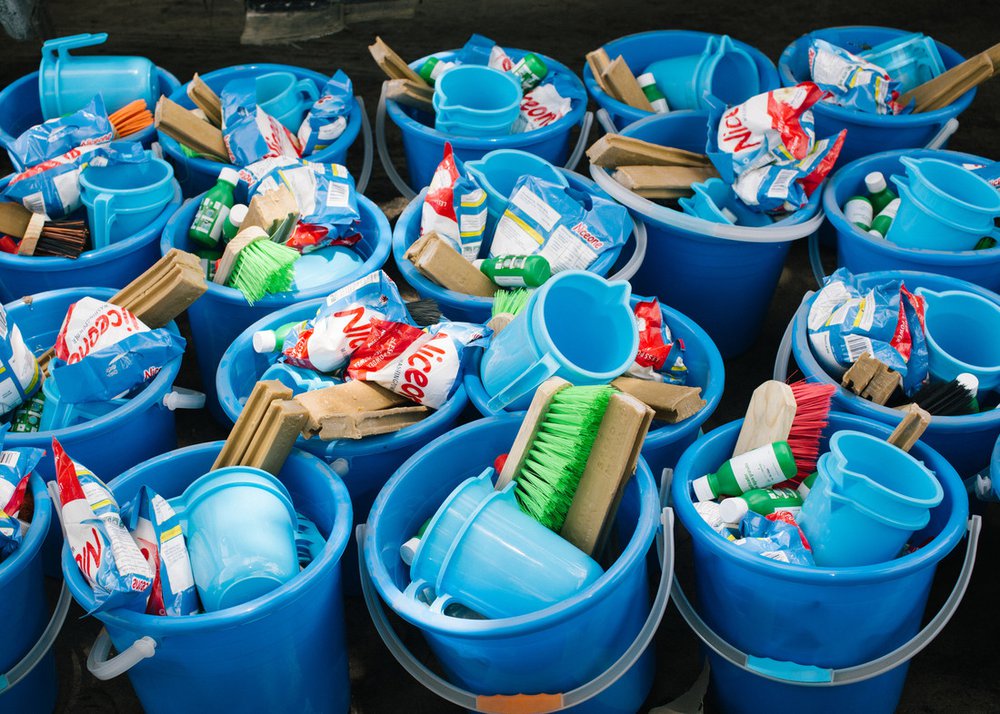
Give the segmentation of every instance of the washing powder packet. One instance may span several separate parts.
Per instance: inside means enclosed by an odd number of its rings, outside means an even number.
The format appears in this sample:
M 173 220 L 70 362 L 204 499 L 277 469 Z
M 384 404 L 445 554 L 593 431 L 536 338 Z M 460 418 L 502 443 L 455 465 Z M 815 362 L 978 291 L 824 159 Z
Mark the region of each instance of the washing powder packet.
M 420 236 L 434 231 L 470 262 L 478 258 L 481 247 L 487 219 L 486 194 L 474 177 L 464 172 L 460 161 L 455 157 L 450 142 L 446 142 L 442 160 L 435 171 L 424 199 L 421 215 Z
M 963 167 L 970 169 L 974 173 L 985 180 L 996 189 L 1000 191 L 1000 162 L 992 162 L 986 165 L 976 164 L 963 164 Z
M 631 223 L 627 209 L 609 199 L 561 186 L 527 174 L 517 181 L 506 208 L 496 227 L 490 249 L 490 257 L 509 255 L 541 255 L 547 259 L 553 274 L 567 270 L 585 270 L 603 254 L 624 244 L 630 232 Z
M 26 169 L 62 155 L 77 147 L 102 145 L 111 142 L 115 137 L 114 129 L 111 123 L 102 97 L 99 93 L 85 106 L 72 114 L 51 119 L 26 130 L 7 147 L 19 168 Z
M 639 345 L 635 360 L 627 372 L 626 376 L 678 385 L 686 385 L 688 376 L 688 371 L 683 358 L 685 349 L 683 340 L 673 338 L 671 331 L 663 315 L 658 298 L 643 298 L 636 296 L 638 300 L 633 307 L 633 313 L 637 324 L 639 336 Z
M 570 112 L 572 105 L 572 99 L 559 92 L 556 82 L 546 82 L 523 94 L 519 115 L 512 129 L 513 134 L 528 132 L 546 127 L 560 119 Z
M 731 541 L 735 541 L 739 535 L 737 528 L 732 524 L 726 522 L 721 515 L 721 508 L 719 503 L 715 501 L 700 501 L 693 504 L 696 511 L 703 520 L 716 532 L 727 540 Z
M 25 498 L 30 475 L 45 452 L 36 448 L 14 448 L 0 452 L 0 562 L 17 550 L 23 540 L 27 527 L 18 517 Z
M 185 539 L 178 516 L 167 501 L 148 486 L 143 486 L 135 498 L 124 510 L 123 517 L 135 542 L 154 575 L 146 605 L 146 614 L 165 616 L 178 616 L 196 614 L 200 609 L 199 602 Z
M 3 199 L 19 203 L 32 212 L 45 215 L 48 220 L 64 218 L 81 207 L 79 177 L 91 154 L 98 150 L 97 146 L 91 145 L 74 148 L 56 157 L 47 160 L 12 176 L 0 195 Z
M 734 545 L 752 553 L 783 563 L 811 566 L 815 564 L 811 552 L 805 545 L 799 528 L 794 522 L 784 518 L 771 520 L 751 511 L 745 515 L 740 524 L 739 532 L 741 537 L 733 541 Z
M 373 317 L 371 333 L 365 343 L 356 351 L 351 359 L 347 372 L 352 379 L 374 382 L 419 404 L 435 409 L 440 408 L 461 382 L 465 347 L 485 346 L 491 331 L 482 325 L 456 322 L 442 322 L 424 330 L 405 323 L 384 321 Z
M 865 113 L 882 115 L 905 113 L 913 109 L 899 104 L 900 86 L 884 69 L 862 58 L 819 38 L 813 38 L 808 49 L 808 60 L 812 81 L 828 93 L 824 101 Z
M 345 367 L 354 353 L 368 340 L 375 320 L 412 324 L 411 318 L 394 282 L 381 270 L 362 278 L 329 295 L 314 317 L 292 328 L 285 337 L 280 360 L 292 366 L 328 373 Z
M 298 226 L 284 244 L 305 254 L 329 246 L 354 246 L 360 239 L 360 216 L 354 179 L 343 165 L 298 161 L 294 163 L 277 165 L 254 182 L 249 198 L 275 189 L 283 185 L 289 189 L 295 198 L 300 216 Z
M 221 93 L 222 125 L 223 139 L 231 161 L 238 166 L 246 166 L 264 158 L 281 156 L 298 158 L 301 154 L 297 138 L 276 119 L 257 106 L 255 79 L 235 79 L 226 84 Z
M 41 376 L 37 360 L 25 343 L 17 325 L 12 323 L 8 324 L 7 313 L 0 304 L 0 415 L 7 414 L 29 400 L 38 390 L 41 384 Z
M 96 605 L 91 613 L 119 607 L 143 612 L 153 580 L 153 572 L 122 521 L 117 503 L 106 485 L 87 468 L 71 459 L 57 440 L 52 441 L 60 505 L 59 513 L 65 536 L 78 566 L 93 590 Z
M 109 400 L 120 395 L 128 395 L 153 379 L 163 366 L 183 353 L 186 342 L 182 337 L 164 328 L 152 330 L 127 309 L 87 296 L 71 305 L 57 335 L 54 358 L 50 371 L 59 384 L 61 399 L 68 403 Z
M 854 277 L 844 268 L 840 268 L 828 278 L 825 285 L 814 297 L 807 319 L 807 332 L 813 353 L 825 370 L 838 381 L 845 371 L 863 354 L 868 353 L 902 376 L 904 393 L 912 395 L 928 377 L 928 353 L 924 328 L 925 300 L 910 292 L 901 280 L 888 281 L 870 289 L 862 289 Z
M 309 155 L 326 148 L 342 135 L 347 126 L 349 116 L 353 106 L 353 88 L 351 80 L 342 70 L 338 70 L 325 84 L 319 97 L 310 109 L 296 133 L 302 155 Z

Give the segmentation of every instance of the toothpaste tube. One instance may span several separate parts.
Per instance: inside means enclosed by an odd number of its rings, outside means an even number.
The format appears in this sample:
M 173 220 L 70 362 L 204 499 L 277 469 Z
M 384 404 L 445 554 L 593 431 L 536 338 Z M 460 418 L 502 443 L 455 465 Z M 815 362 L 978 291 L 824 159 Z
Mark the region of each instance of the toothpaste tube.
M 369 339 L 375 320 L 410 323 L 410 316 L 394 282 L 383 271 L 377 271 L 329 295 L 314 317 L 290 329 L 284 340 L 281 360 L 290 365 L 311 369 L 320 372 L 331 372 L 346 366 L 351 356 Z M 267 346 L 270 342 L 263 337 L 258 340 L 255 334 L 255 348 Z
M 30 475 L 41 458 L 44 454 L 44 450 L 33 448 L 16 448 L 0 452 L 0 563 L 19 547 L 27 525 L 18 519 L 19 512 L 23 503 Z
M 633 308 L 639 334 L 639 347 L 635 360 L 627 372 L 628 376 L 654 381 L 666 382 L 671 384 L 684 385 L 687 381 L 688 371 L 683 359 L 684 345 L 681 339 L 674 340 L 668 324 L 664 318 L 658 301 L 656 297 L 647 299 L 641 297 Z
M 185 540 L 178 517 L 167 501 L 148 486 L 143 485 L 129 509 L 128 526 L 132 536 L 154 575 L 146 607 L 146 614 L 175 616 L 196 614 L 199 610 L 199 602 Z
M 374 382 L 419 404 L 436 409 L 444 403 L 461 381 L 463 353 L 466 347 L 483 344 L 490 331 L 485 327 L 468 323 L 440 323 L 425 330 L 403 323 L 373 319 L 371 335 L 352 357 L 347 374 L 353 379 Z
M 238 166 L 245 166 L 269 157 L 299 157 L 301 153 L 297 139 L 281 123 L 257 106 L 255 81 L 251 79 L 235 79 L 226 84 L 221 93 L 223 139 L 231 161 Z
M 443 158 L 436 170 L 427 191 L 422 208 L 420 235 L 435 232 L 468 260 L 472 261 L 478 258 L 486 225 L 486 194 L 473 177 L 464 173 L 450 143 L 446 143 Z
M 59 513 L 65 536 L 78 566 L 93 590 L 96 604 L 92 612 L 119 607 L 140 611 L 144 608 L 153 579 L 152 571 L 121 519 L 117 503 L 107 487 L 87 468 L 73 461 L 65 452 L 57 440 L 52 439 L 60 504 Z
M 114 129 L 108 117 L 103 99 L 99 93 L 83 108 L 69 115 L 48 120 L 27 130 L 11 143 L 8 150 L 22 168 L 29 168 L 64 154 L 77 147 L 96 146 L 110 142 L 115 138 Z
M 338 70 L 325 85 L 319 97 L 310 109 L 298 130 L 297 135 L 302 155 L 309 155 L 325 148 L 334 142 L 346 129 L 350 113 L 353 107 L 353 91 L 352 82 L 342 70 Z
M 630 224 L 628 211 L 622 206 L 600 196 L 588 194 L 558 185 L 533 176 L 523 176 L 516 184 L 504 213 L 497 224 L 490 250 L 490 258 L 506 255 L 542 255 L 549 263 L 552 274 L 571 269 L 585 270 L 604 253 L 624 244 L 629 233 Z
M 8 325 L 7 313 L 0 304 L 0 415 L 6 414 L 29 400 L 38 390 L 41 384 L 40 371 L 36 358 L 24 343 L 19 328 L 15 324 Z
M 824 40 L 814 38 L 810 44 L 808 58 L 812 81 L 829 93 L 825 101 L 870 114 L 898 114 L 908 110 L 897 102 L 900 93 L 899 83 L 892 79 L 884 69 Z

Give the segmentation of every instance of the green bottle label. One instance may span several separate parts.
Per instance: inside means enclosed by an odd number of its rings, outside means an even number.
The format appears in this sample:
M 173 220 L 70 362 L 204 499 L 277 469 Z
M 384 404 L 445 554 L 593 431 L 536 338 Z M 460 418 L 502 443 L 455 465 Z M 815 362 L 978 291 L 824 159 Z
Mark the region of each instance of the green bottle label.
M 202 202 L 191 226 L 190 233 L 191 237 L 209 245 L 217 245 L 221 237 L 223 225 L 229 213 L 230 208 L 220 201 L 206 197 Z

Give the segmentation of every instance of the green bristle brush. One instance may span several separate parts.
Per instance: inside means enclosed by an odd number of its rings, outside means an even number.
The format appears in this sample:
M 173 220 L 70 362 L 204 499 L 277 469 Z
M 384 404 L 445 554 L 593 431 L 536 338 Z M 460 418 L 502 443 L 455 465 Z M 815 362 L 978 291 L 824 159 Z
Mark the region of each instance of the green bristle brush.
M 502 314 L 507 314 L 515 316 L 522 311 L 527 304 L 531 294 L 527 289 L 520 288 L 513 290 L 499 290 L 495 293 L 491 314 L 492 318 Z
M 301 255 L 296 250 L 269 240 L 257 240 L 244 247 L 239 253 L 232 271 L 226 284 L 240 291 L 251 305 L 269 294 L 289 291 L 294 283 L 294 265 Z

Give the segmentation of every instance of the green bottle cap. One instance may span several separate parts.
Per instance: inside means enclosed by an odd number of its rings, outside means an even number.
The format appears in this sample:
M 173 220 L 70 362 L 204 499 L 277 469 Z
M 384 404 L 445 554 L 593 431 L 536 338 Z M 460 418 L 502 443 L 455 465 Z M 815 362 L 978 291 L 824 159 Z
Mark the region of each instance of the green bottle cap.
M 548 73 L 548 69 L 546 64 L 540 57 L 533 53 L 527 53 L 522 59 L 522 61 L 531 72 L 533 74 L 540 80 L 544 78 Z
M 418 73 L 424 80 L 430 84 L 433 83 L 432 76 L 434 68 L 440 61 L 440 59 L 435 57 L 430 57 L 419 68 Z

